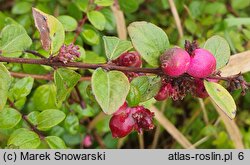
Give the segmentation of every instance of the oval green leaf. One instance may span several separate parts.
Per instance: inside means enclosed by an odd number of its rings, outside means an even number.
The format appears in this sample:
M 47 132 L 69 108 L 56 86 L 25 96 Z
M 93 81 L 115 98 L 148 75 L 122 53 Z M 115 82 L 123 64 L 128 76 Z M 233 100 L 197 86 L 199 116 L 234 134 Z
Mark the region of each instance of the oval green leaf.
M 1 33 L 0 34 L 0 55 L 2 54 L 3 56 L 12 57 L 18 57 L 22 54 L 21 52 L 27 49 L 31 46 L 32 42 L 31 38 L 28 35 L 26 31 L 22 26 L 12 24 L 14 25 L 9 25 L 2 29 Z
M 14 5 L 13 6 L 13 7 L 11 11 L 13 14 L 23 14 L 27 13 L 31 10 L 32 4 L 33 3 L 25 2 L 18 2 Z
M 20 79 L 14 84 L 13 88 L 10 89 L 10 93 L 13 95 L 15 100 L 16 100 L 20 99 L 29 95 L 33 86 L 34 80 L 34 79 L 30 77 L 26 77 L 21 79 Z
M 51 149 L 65 149 L 67 148 L 64 141 L 60 138 L 56 136 L 47 136 L 45 139 L 45 140 Z
M 129 106 L 132 107 L 137 106 L 140 102 L 141 99 L 140 92 L 136 86 L 132 84 L 130 84 L 130 90 L 127 96 L 127 99 L 126 99 Z
M 88 19 L 94 27 L 99 30 L 104 30 L 106 22 L 106 18 L 105 17 L 101 12 L 97 11 L 91 11 L 87 13 L 87 14 Z
M 54 73 L 54 77 L 57 93 L 56 97 L 58 102 L 60 103 L 64 101 L 65 100 L 67 96 L 78 82 L 80 80 L 81 76 L 81 75 L 72 70 L 65 68 L 58 68 Z
M 168 37 L 164 31 L 162 29 L 151 23 L 146 22 L 142 21 L 143 22 L 134 22 L 129 25 L 128 30 L 129 35 L 132 41 L 132 43 L 134 47 L 140 54 L 146 62 L 155 67 L 159 67 L 159 58 L 162 53 L 164 53 L 165 50 L 169 48 L 169 42 Z
M 132 80 L 131 85 L 135 86 L 138 90 L 140 94 L 140 102 L 143 102 L 148 100 L 152 98 L 157 94 L 160 89 L 161 85 L 161 78 L 156 76 L 139 76 L 141 77 L 137 77 Z
M 216 69 L 219 69 L 223 67 L 228 63 L 230 56 L 230 49 L 229 45 L 225 39 L 221 37 L 216 35 L 208 39 L 204 45 L 204 48 L 208 50 L 215 56 L 216 60 Z
M 37 129 L 44 131 L 45 131 L 57 125 L 64 120 L 66 116 L 62 111 L 54 109 L 47 109 L 49 110 L 45 110 L 40 113 L 37 117 Z
M 20 113 L 16 110 L 12 108 L 6 108 L 0 111 L 0 128 L 3 129 L 8 129 L 12 128 L 17 125 L 20 121 L 22 117 Z
M 56 99 L 56 88 L 54 84 L 47 84 L 40 86 L 36 89 L 33 97 L 34 103 L 35 108 L 38 110 L 43 111 L 41 110 L 52 109 L 57 108 Z
M 122 8 L 120 9 L 126 13 L 130 13 L 134 12 L 138 9 L 140 2 L 137 0 L 118 0 L 120 8 Z
M 99 34 L 95 31 L 89 28 L 88 29 L 84 29 L 82 33 L 81 32 L 81 37 L 82 35 L 83 39 L 87 44 L 92 45 L 97 45 L 99 43 L 100 39 Z
M 79 120 L 77 116 L 73 114 L 69 114 L 69 116 L 68 114 L 64 121 L 64 128 L 72 135 L 74 135 L 78 133 L 80 126 L 79 128 L 80 124 L 79 126 Z M 83 110 L 81 111 L 86 111 L 84 110 Z
M 72 31 L 76 30 L 77 26 L 77 22 L 73 17 L 65 15 L 61 15 L 63 16 L 60 16 L 57 18 L 62 24 L 66 32 L 67 31 Z
M 0 111 L 2 110 L 6 103 L 8 95 L 8 91 L 11 83 L 11 77 L 9 72 L 6 68 L 1 62 L 0 65 Z
M 111 6 L 114 2 L 114 0 L 96 0 L 94 1 L 95 3 L 96 4 L 100 6 Z
M 204 80 L 204 84 L 207 92 L 211 98 L 218 106 L 228 117 L 232 119 L 235 117 L 236 113 L 236 105 L 234 100 L 230 94 L 224 87 L 217 83 L 211 82 L 207 82 L 209 81 Z
M 93 92 L 97 101 L 101 107 L 103 111 L 107 114 L 112 114 L 116 111 L 117 111 L 120 106 L 122 106 L 125 101 L 130 88 L 130 85 L 128 79 L 125 75 L 124 73 L 117 71 L 112 71 L 108 72 L 100 68 L 96 69 L 92 76 L 91 83 Z
M 34 132 L 24 128 L 21 128 L 13 132 L 8 140 L 8 146 L 12 145 L 18 148 L 23 149 L 33 149 L 37 148 L 40 144 L 41 142 L 39 136 L 35 133 Z
M 32 123 L 33 125 L 37 125 L 38 123 L 38 122 L 37 118 L 40 113 L 39 111 L 32 111 L 34 112 L 29 113 L 27 117 L 27 118 L 31 124 Z
M 122 40 L 116 37 L 114 37 L 104 36 L 103 38 L 104 44 L 106 55 L 109 60 L 113 60 L 117 58 L 123 53 L 131 49 L 132 47 L 132 45 L 130 41 Z

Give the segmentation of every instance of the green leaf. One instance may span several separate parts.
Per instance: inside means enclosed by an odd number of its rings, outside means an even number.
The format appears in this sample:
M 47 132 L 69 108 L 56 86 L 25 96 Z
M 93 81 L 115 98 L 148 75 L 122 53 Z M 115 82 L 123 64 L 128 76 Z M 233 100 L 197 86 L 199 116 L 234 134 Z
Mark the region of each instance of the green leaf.
M 165 32 L 154 24 L 142 21 L 143 22 L 135 22 L 130 24 L 128 28 L 129 35 L 132 41 L 134 47 L 144 59 L 146 62 L 155 67 L 159 67 L 159 59 L 160 55 L 164 53 L 167 48 L 168 50 L 169 46 L 169 41 L 167 36 Z
M 226 14 L 227 12 L 226 6 L 225 3 L 221 2 L 216 2 L 212 3 L 207 3 L 203 11 L 203 13 L 208 14 L 214 15 L 219 14 Z
M 10 74 L 3 64 L 1 62 L 0 64 L 0 111 L 2 110 L 6 103 L 8 95 L 8 90 L 10 86 L 11 82 L 11 78 Z
M 68 14 L 69 15 L 73 17 L 77 20 L 83 19 L 82 18 L 82 10 L 81 12 L 80 7 L 75 3 L 77 2 L 73 2 L 71 3 L 67 6 L 67 10 Z M 83 0 L 79 0 L 77 1 L 81 1 Z
M 219 69 L 226 65 L 228 63 L 230 56 L 230 49 L 229 45 L 225 39 L 219 36 L 214 36 L 210 38 L 205 42 L 204 48 L 208 50 L 215 56 L 216 60 L 216 69 Z
M 103 15 L 104 15 L 106 19 L 106 23 L 105 28 L 107 31 L 115 31 L 116 27 L 116 22 L 114 14 L 110 9 L 106 8 L 105 8 L 100 11 Z
M 104 30 L 106 22 L 106 18 L 105 17 L 101 12 L 97 11 L 91 11 L 87 13 L 88 20 L 90 21 L 93 26 L 99 30 Z
M 234 100 L 230 94 L 224 87 L 217 83 L 211 82 L 207 82 L 209 81 L 204 80 L 204 83 L 206 90 L 211 98 L 216 104 L 228 117 L 232 119 L 235 117 L 236 113 L 236 105 L 234 101 Z
M 137 77 L 132 80 L 131 85 L 135 86 L 138 90 L 140 94 L 140 102 L 143 102 L 148 100 L 152 98 L 157 94 L 160 89 L 161 85 L 161 78 L 156 76 L 139 76 L 141 77 Z
M 11 108 L 6 108 L 0 111 L 0 128 L 3 129 L 8 129 L 12 128 L 17 125 L 20 121 L 22 117 L 20 113 L 16 110 Z
M 56 136 L 48 136 L 44 138 L 46 139 L 45 140 L 51 149 L 65 149 L 67 148 L 64 141 L 60 138 Z
M 88 8 L 89 0 L 75 0 L 74 2 L 79 9 L 84 12 L 86 12 Z
M 73 17 L 65 15 L 61 15 L 63 16 L 60 16 L 57 18 L 62 24 L 66 32 L 67 31 L 72 31 L 76 30 L 77 26 L 77 22 Z
M 64 120 L 66 115 L 61 111 L 60 110 L 52 109 L 47 109 L 49 110 L 45 110 L 40 113 L 37 117 L 37 129 L 44 131 L 49 129 L 57 125 Z
M 85 42 L 90 45 L 96 45 L 98 44 L 100 40 L 99 36 L 96 31 L 93 30 L 89 28 L 90 29 L 84 29 L 82 33 L 81 34 Z
M 92 51 L 86 51 L 86 55 L 84 59 L 83 60 L 84 63 L 95 64 L 106 63 L 106 58 L 102 56 L 100 56 L 94 52 Z
M 8 146 L 10 146 L 12 145 L 21 149 L 33 149 L 37 148 L 40 144 L 41 142 L 39 136 L 35 133 L 34 132 L 24 128 L 21 128 L 13 132 L 8 140 Z
M 139 4 L 138 0 L 118 0 L 120 8 L 121 8 L 121 10 L 127 13 L 131 13 L 136 11 L 138 9 L 139 5 Z
M 63 26 L 60 21 L 59 21 L 53 16 L 45 13 L 35 8 L 33 8 L 33 15 L 35 22 L 35 24 L 40 33 L 42 45 L 45 50 L 50 50 L 50 54 L 54 54 L 59 51 L 64 42 L 65 36 L 65 34 Z
M 37 125 L 38 123 L 38 119 L 37 118 L 40 113 L 39 111 L 32 111 L 34 112 L 29 113 L 27 117 L 27 118 L 29 121 L 30 122 L 34 125 Z
M 11 11 L 13 14 L 23 14 L 27 13 L 31 10 L 32 4 L 28 2 L 17 2 L 17 4 L 16 2 L 14 6 L 13 4 L 13 7 Z
M 116 111 L 117 111 L 120 106 L 122 106 L 126 99 L 126 97 L 129 91 L 130 86 L 127 78 L 124 73 L 117 71 L 112 71 L 108 72 L 100 68 L 96 69 L 92 76 L 91 83 L 93 92 L 97 101 L 101 107 L 103 111 L 107 114 L 112 114 Z
M 114 2 L 114 0 L 96 0 L 94 1 L 95 3 L 96 4 L 100 6 L 111 6 Z
M 70 114 L 65 118 L 64 123 L 64 127 L 70 134 L 74 135 L 78 133 L 80 127 L 79 126 L 79 120 L 77 116 L 73 114 Z
M 243 9 L 249 7 L 250 3 L 250 0 L 231 0 L 233 9 L 239 10 L 237 9 Z
M 138 86 L 136 86 L 132 84 L 130 86 L 130 90 L 129 92 L 126 100 L 127 100 L 129 106 L 132 107 L 136 106 L 140 103 L 141 97 L 140 92 L 137 87 Z
M 54 84 L 44 84 L 46 85 L 39 86 L 36 90 L 33 97 L 34 103 L 34 105 L 36 109 L 42 111 L 40 110 L 52 109 L 57 108 L 56 99 L 56 88 Z
M 109 60 L 113 60 L 117 58 L 123 53 L 131 49 L 132 47 L 132 45 L 130 41 L 122 40 L 116 37 L 114 37 L 104 36 L 103 38 L 104 44 L 106 55 Z
M 231 17 L 233 18 L 226 18 L 224 21 L 225 25 L 227 28 L 235 26 L 248 25 L 250 25 L 250 18 L 237 18 Z
M 34 80 L 34 79 L 30 77 L 27 77 L 23 78 L 19 80 L 14 84 L 13 88 L 11 88 L 10 92 L 11 92 L 15 99 L 16 100 L 20 99 L 29 95 L 33 86 Z
M 54 74 L 54 78 L 57 92 L 57 97 L 56 95 L 57 100 L 59 103 L 64 101 L 65 100 L 67 96 L 78 82 L 80 80 L 81 76 L 82 75 L 80 75 L 74 71 L 66 68 L 60 68 L 56 70 Z
M 4 28 L 3 29 L 0 34 L 0 54 L 1 56 L 1 51 L 3 56 L 14 57 L 18 57 L 20 56 L 22 51 L 23 51 L 31 46 L 32 42 L 31 38 L 29 37 L 24 28 L 19 25 L 9 25 Z

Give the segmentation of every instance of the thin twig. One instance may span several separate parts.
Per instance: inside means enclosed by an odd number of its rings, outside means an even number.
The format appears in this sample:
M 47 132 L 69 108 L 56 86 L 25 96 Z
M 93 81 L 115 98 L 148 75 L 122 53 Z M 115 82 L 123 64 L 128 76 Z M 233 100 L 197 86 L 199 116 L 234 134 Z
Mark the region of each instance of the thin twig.
M 155 113 L 155 118 L 164 128 L 183 148 L 191 148 L 189 147 L 195 148 L 191 146 L 194 146 L 189 141 L 175 126 L 165 117 L 163 113 L 162 113 L 154 106 L 153 106 L 149 109 Z
M 38 57 L 43 58 L 47 58 L 45 57 L 38 52 L 37 51 L 29 50 L 25 50 L 24 53 L 27 53 L 32 54 Z
M 140 149 L 144 149 L 145 148 L 144 143 L 144 137 L 143 132 L 138 134 L 139 146 Z
M 40 74 L 42 75 L 36 74 L 32 74 L 17 72 L 10 72 L 11 76 L 18 78 L 28 77 L 32 77 L 32 78 L 40 80 L 53 80 L 54 78 L 52 74 Z M 81 82 L 82 81 L 90 81 L 91 79 L 91 77 L 81 77 L 79 81 Z
M 95 138 L 101 149 L 105 149 L 106 147 L 102 139 L 97 133 L 96 131 L 93 131 L 94 138 Z
M 155 146 L 157 146 L 161 131 L 161 127 L 159 123 L 157 123 L 156 130 L 155 132 L 153 141 L 151 147 L 153 149 L 157 147 Z M 163 113 L 165 109 L 167 101 L 168 100 L 166 100 L 162 102 L 160 112 Z
M 179 33 L 180 38 L 184 37 L 183 36 L 183 31 L 179 15 L 174 2 L 173 0 L 168 0 L 172 14 L 173 14 L 175 22 L 176 22 L 177 29 Z
M 35 126 L 28 120 L 27 116 L 21 113 L 17 108 L 13 102 L 9 99 L 8 100 L 9 104 L 11 108 L 15 109 L 17 111 L 22 115 L 22 119 L 27 123 L 31 130 L 32 130 L 36 133 L 37 133 L 40 138 L 40 139 L 44 139 L 45 136 L 44 136 L 42 132 L 37 129 L 36 126 Z
M 83 110 L 84 109 L 86 108 L 86 105 L 82 96 L 81 95 L 80 91 L 77 85 L 76 84 L 75 88 L 77 95 L 79 99 L 80 104 Z
M 45 65 L 53 67 L 53 66 L 62 67 L 73 67 L 85 69 L 96 69 L 100 67 L 101 68 L 108 70 L 116 70 L 128 72 L 147 73 L 149 73 L 161 75 L 162 73 L 161 69 L 159 68 L 145 68 L 127 67 L 119 66 L 108 64 L 90 64 L 79 62 L 70 62 L 65 64 L 61 62 L 54 61 L 50 59 L 36 59 L 22 58 L 18 58 L 6 57 L 0 56 L 0 62 L 16 63 L 27 64 L 34 64 Z
M 84 12 L 83 15 L 82 19 L 79 21 L 79 22 L 77 27 L 75 31 L 75 36 L 73 42 L 74 43 L 75 43 L 82 30 L 82 28 L 85 23 L 88 19 L 87 14 L 86 16 Z M 89 0 L 88 4 L 87 13 L 89 9 L 89 7 L 90 5 L 94 3 L 94 2 L 93 0 Z M 94 9 L 97 11 L 101 10 L 103 8 L 102 6 L 98 6 Z
M 230 120 L 227 115 L 225 115 L 221 109 L 210 99 L 213 105 L 220 116 L 222 120 L 225 125 L 227 131 L 231 139 L 234 144 L 236 149 L 244 149 L 243 141 L 242 140 L 242 136 L 239 129 L 234 120 Z
M 199 103 L 201 107 L 203 113 L 203 117 L 206 124 L 207 125 L 209 125 L 209 121 L 206 108 L 204 102 L 201 98 L 198 98 Z
M 87 15 L 83 16 L 83 17 L 79 22 L 76 30 L 75 35 L 73 42 L 74 43 L 75 43 L 77 39 L 81 32 L 81 30 L 87 19 Z

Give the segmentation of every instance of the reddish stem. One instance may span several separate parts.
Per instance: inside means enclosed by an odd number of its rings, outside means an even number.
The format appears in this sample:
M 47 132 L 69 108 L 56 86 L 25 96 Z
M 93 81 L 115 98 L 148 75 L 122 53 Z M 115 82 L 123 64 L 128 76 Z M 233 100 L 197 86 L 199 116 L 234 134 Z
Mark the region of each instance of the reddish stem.
M 53 67 L 57 66 L 58 67 L 73 67 L 85 69 L 96 69 L 100 67 L 101 68 L 108 70 L 117 70 L 125 72 L 147 73 L 157 74 L 158 75 L 162 75 L 162 72 L 160 68 L 144 68 L 128 67 L 118 66 L 110 64 L 90 64 L 78 62 L 70 62 L 65 64 L 61 62 L 55 61 L 54 62 L 52 57 L 52 59 L 36 59 L 22 58 L 18 58 L 6 57 L 0 56 L 0 62 L 16 63 L 27 64 L 34 64 L 45 65 Z

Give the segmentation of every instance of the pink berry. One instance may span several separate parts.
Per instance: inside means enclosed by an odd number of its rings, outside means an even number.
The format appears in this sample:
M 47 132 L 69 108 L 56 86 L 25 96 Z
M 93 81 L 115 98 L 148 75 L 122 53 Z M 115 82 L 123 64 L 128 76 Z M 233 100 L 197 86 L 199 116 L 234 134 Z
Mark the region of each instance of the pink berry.
M 111 130 L 112 136 L 116 138 L 120 138 L 124 137 L 130 133 L 133 130 L 135 122 L 131 115 L 131 108 L 127 108 L 126 106 L 128 106 L 125 104 L 114 114 L 110 120 L 109 126 Z
M 92 139 L 93 138 L 89 135 L 86 135 L 83 140 L 83 146 L 87 148 L 88 148 L 93 144 Z
M 134 51 L 132 52 L 128 52 L 124 53 L 119 57 L 117 61 L 119 62 L 117 63 L 121 66 L 132 67 L 141 67 L 142 63 L 142 61 L 141 57 L 138 52 Z
M 164 73 L 170 76 L 175 77 L 179 76 L 186 72 L 189 66 L 190 62 L 190 56 L 185 50 L 176 47 L 166 51 L 160 58 L 161 63 L 161 67 Z
M 195 49 L 192 54 L 189 67 L 187 71 L 188 74 L 196 78 L 204 78 L 208 76 L 213 73 L 216 68 L 216 60 L 214 56 L 208 51 L 204 49 L 200 48 L 199 49 Z

